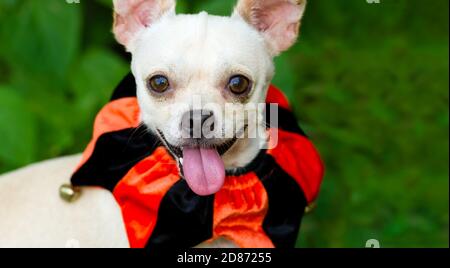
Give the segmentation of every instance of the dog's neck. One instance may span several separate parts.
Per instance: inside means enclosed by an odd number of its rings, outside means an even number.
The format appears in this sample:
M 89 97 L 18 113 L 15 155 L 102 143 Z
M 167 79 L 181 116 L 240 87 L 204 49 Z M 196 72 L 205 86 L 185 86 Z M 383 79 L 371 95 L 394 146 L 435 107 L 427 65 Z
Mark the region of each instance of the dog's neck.
M 258 138 L 246 139 L 239 139 L 233 147 L 227 152 L 222 156 L 223 162 L 224 160 L 225 167 L 227 171 L 233 171 L 239 168 L 245 167 L 251 163 L 257 157 L 261 150 L 261 148 L 265 148 L 268 141 L 268 137 L 256 137 Z

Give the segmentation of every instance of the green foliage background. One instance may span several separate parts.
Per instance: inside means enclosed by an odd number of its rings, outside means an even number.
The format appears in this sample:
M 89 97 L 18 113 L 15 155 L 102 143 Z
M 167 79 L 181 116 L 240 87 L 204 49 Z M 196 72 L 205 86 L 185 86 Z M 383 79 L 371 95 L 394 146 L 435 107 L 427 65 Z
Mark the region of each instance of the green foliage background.
M 365 0 L 310 0 L 299 43 L 291 50 L 276 60 L 278 71 L 274 83 L 282 88 L 290 98 L 300 121 L 320 150 L 327 167 L 327 173 L 316 211 L 305 218 L 298 243 L 298 247 L 363 247 L 368 239 L 377 238 L 383 247 L 448 247 L 449 176 L 448 165 L 449 157 L 448 10 L 449 0 L 382 0 L 380 4 L 367 4 Z M 110 33 L 112 21 L 109 0 L 81 0 L 81 4 L 69 4 L 64 0 L 0 0 L 0 173 L 40 160 L 80 152 L 89 141 L 94 115 L 107 101 L 114 87 L 128 71 L 127 58 Z M 193 13 L 204 9 L 215 14 L 225 15 L 230 13 L 235 0 L 178 0 L 178 11 Z

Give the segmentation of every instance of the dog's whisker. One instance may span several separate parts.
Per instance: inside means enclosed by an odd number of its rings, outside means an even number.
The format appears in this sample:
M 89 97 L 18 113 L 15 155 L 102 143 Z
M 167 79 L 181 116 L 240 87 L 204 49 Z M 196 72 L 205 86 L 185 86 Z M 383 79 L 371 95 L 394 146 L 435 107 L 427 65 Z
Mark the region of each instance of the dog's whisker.
M 135 136 L 139 131 L 144 130 L 144 131 L 146 130 L 146 126 L 142 123 L 140 123 L 137 128 L 135 128 L 131 134 L 128 139 L 125 147 L 124 150 L 125 151 L 129 146 Z M 137 138 L 142 138 L 142 136 L 141 136 Z

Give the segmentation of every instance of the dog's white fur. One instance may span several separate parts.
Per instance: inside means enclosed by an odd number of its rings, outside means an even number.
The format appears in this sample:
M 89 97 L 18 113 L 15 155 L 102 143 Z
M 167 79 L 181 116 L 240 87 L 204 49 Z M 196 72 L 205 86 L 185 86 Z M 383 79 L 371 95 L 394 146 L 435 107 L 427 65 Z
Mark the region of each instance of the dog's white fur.
M 79 200 L 73 203 L 67 203 L 60 198 L 58 190 L 61 185 L 69 182 L 71 174 L 80 160 L 81 156 L 73 156 L 36 164 L 18 171 L 0 177 L 0 247 L 96 247 L 106 248 L 111 247 L 125 247 L 129 246 L 122 219 L 120 210 L 112 195 L 106 190 L 90 188 L 84 189 Z
M 160 129 L 171 145 L 179 145 L 181 140 L 180 133 L 180 125 L 183 115 L 192 108 L 195 95 L 199 98 L 202 104 L 214 104 L 209 107 L 217 115 L 225 113 L 224 108 L 227 102 L 236 112 L 236 122 L 242 125 L 245 118 L 244 111 L 248 111 L 250 106 L 257 103 L 264 103 L 267 89 L 273 74 L 273 65 L 263 40 L 256 30 L 237 17 L 233 19 L 209 16 L 206 12 L 195 16 L 190 15 L 176 16 L 169 14 L 165 16 L 157 23 L 141 34 L 133 44 L 133 56 L 132 69 L 137 81 L 138 98 L 142 112 L 142 120 L 151 130 Z M 252 161 L 260 149 L 259 145 L 261 141 L 253 139 L 240 139 L 236 146 L 237 150 L 233 148 L 224 156 L 226 168 L 242 167 Z M 254 93 L 246 105 L 239 103 L 233 103 L 233 99 L 227 97 L 224 90 L 228 81 L 233 74 L 245 74 L 254 81 Z M 145 82 L 148 76 L 164 73 L 169 77 L 177 92 L 171 97 L 161 101 L 151 96 Z M 233 116 L 223 116 L 224 125 L 233 125 Z M 265 125 L 260 124 L 260 132 L 264 133 Z M 165 42 L 152 42 L 159 37 Z M 255 122 L 250 122 L 249 126 L 256 126 Z M 224 134 L 233 137 L 233 132 Z M 234 131 L 231 127 L 227 131 Z
M 267 90 L 274 73 L 273 57 L 291 46 L 297 37 L 300 20 L 304 10 L 304 4 L 297 5 L 287 1 L 273 0 L 257 1 L 241 0 L 231 18 L 211 16 L 204 12 L 197 15 L 176 15 L 174 10 L 175 0 L 159 1 L 139 1 L 115 0 L 116 10 L 114 31 L 117 39 L 132 53 L 132 70 L 136 79 L 138 98 L 142 112 L 142 121 L 154 132 L 161 130 L 169 143 L 180 147 L 182 142 L 180 127 L 183 115 L 193 108 L 196 96 L 204 106 L 206 103 L 215 115 L 223 115 L 222 126 L 216 128 L 216 132 L 222 132 L 225 137 L 233 137 L 235 129 L 225 126 L 244 125 L 245 120 L 249 127 L 248 131 L 255 133 L 265 133 L 266 124 L 262 121 L 250 122 L 246 112 L 255 112 L 257 104 L 265 102 Z M 245 166 L 253 160 L 269 137 L 257 135 L 257 139 L 240 139 L 223 157 L 226 169 L 232 169 Z M 249 98 L 244 104 L 227 94 L 226 87 L 231 76 L 241 73 L 251 80 L 253 85 Z M 148 79 L 154 75 L 164 75 L 169 78 L 172 87 L 170 97 L 156 98 L 151 95 L 146 84 Z M 230 115 L 230 111 L 235 112 L 237 119 Z M 263 111 L 259 110 L 259 118 L 263 118 Z M 225 112 L 225 103 L 230 108 Z M 225 143 L 223 139 L 217 143 Z
M 175 0 L 115 0 L 115 22 L 113 30 L 117 39 L 133 54 L 132 71 L 136 78 L 138 98 L 142 112 L 142 121 L 152 130 L 160 129 L 165 135 L 169 142 L 175 145 L 181 143 L 178 136 L 181 117 L 186 110 L 173 111 L 168 109 L 170 103 L 183 103 L 192 108 L 192 95 L 202 96 L 202 103 L 217 103 L 220 110 L 226 103 L 235 103 L 237 110 L 244 111 L 249 107 L 241 106 L 223 91 L 231 75 L 244 74 L 253 81 L 253 87 L 247 104 L 263 103 L 274 72 L 273 57 L 290 47 L 296 40 L 306 0 L 240 0 L 233 15 L 229 17 L 211 16 L 205 13 L 194 15 L 175 15 Z M 81 198 L 76 202 L 69 204 L 59 198 L 58 189 L 61 184 L 67 183 L 79 160 L 77 156 L 41 163 L 0 177 L 0 247 L 61 247 L 70 246 L 93 247 L 129 247 L 119 208 L 110 193 L 101 189 L 84 189 Z M 239 140 L 223 157 L 227 169 L 242 167 L 254 159 L 265 137 L 260 140 Z M 162 101 L 151 96 L 144 82 L 153 74 L 163 74 L 169 77 L 176 93 Z M 244 113 L 238 113 L 242 122 Z M 258 128 L 265 128 L 264 124 L 259 124 Z

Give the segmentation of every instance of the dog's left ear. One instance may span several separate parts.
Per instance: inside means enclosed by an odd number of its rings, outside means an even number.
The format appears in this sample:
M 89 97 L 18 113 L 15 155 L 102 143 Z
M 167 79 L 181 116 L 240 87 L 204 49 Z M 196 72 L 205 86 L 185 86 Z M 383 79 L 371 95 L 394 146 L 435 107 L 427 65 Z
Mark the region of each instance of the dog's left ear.
M 306 5 L 306 0 L 239 0 L 234 12 L 233 16 L 239 16 L 263 34 L 272 52 L 273 56 L 275 56 L 288 49 L 294 44 L 298 37 L 301 19 L 304 13 Z
M 125 46 L 130 52 L 133 41 L 139 33 L 139 32 L 148 27 L 167 13 L 171 13 L 175 14 L 175 10 L 176 0 L 113 0 L 114 8 L 114 22 L 113 31 L 118 42 Z

